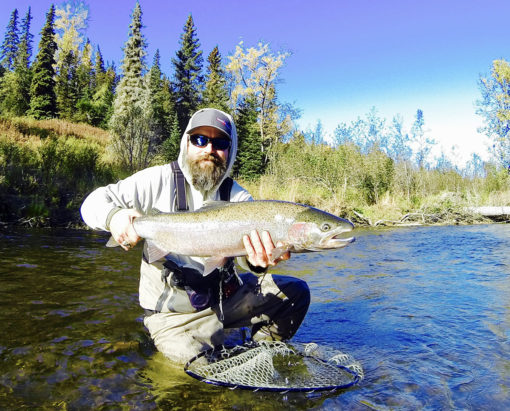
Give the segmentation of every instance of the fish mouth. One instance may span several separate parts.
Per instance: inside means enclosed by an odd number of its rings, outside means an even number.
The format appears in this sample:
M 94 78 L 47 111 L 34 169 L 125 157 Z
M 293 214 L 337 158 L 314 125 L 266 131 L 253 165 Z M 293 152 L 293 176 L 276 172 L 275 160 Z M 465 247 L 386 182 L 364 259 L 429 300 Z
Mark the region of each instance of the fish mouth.
M 319 249 L 333 249 L 346 247 L 346 246 L 355 241 L 355 237 L 346 235 L 353 230 L 353 225 L 349 223 L 349 225 L 341 226 L 334 230 L 327 236 L 322 239 L 319 244 Z

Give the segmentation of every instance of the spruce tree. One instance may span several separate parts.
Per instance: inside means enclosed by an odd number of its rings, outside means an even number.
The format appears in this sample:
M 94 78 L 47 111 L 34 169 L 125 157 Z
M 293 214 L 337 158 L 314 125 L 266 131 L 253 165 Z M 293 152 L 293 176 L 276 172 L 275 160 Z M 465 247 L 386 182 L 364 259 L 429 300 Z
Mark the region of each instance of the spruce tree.
M 221 57 L 217 45 L 209 55 L 207 59 L 209 63 L 207 70 L 207 76 L 206 83 L 203 95 L 203 106 L 216 108 L 224 111 L 228 110 L 228 104 L 229 98 L 223 69 L 221 63 Z
M 172 121 L 171 131 L 169 137 L 165 140 L 161 146 L 161 152 L 163 159 L 167 162 L 171 162 L 177 159 L 179 154 L 180 148 L 180 143 L 182 135 L 179 124 L 177 115 L 178 114 L 174 113 Z
M 32 42 L 33 36 L 30 32 L 30 26 L 32 18 L 31 13 L 31 8 L 29 7 L 27 12 L 24 18 L 22 19 L 21 24 L 20 32 L 21 34 L 17 57 L 17 61 L 16 65 L 22 65 L 27 68 L 28 68 L 30 64 L 30 60 L 32 56 Z
M 148 73 L 148 86 L 151 114 L 154 120 L 155 133 L 157 134 L 158 140 L 160 140 L 166 131 L 166 123 L 165 114 L 163 108 L 162 94 L 163 84 L 162 74 L 160 66 L 160 56 L 159 49 L 157 49 L 154 57 L 152 66 Z
M 66 54 L 61 62 L 60 67 L 59 74 L 56 81 L 55 88 L 57 99 L 57 106 L 59 117 L 64 119 L 71 120 L 75 113 L 75 107 L 77 100 L 78 87 L 76 74 L 77 68 L 77 58 L 72 50 L 68 50 Z
M 113 114 L 109 124 L 114 135 L 113 143 L 115 151 L 123 165 L 131 172 L 146 167 L 154 153 L 154 140 L 152 118 L 150 111 L 150 105 L 149 94 L 143 76 L 146 69 L 144 60 L 146 53 L 146 43 L 141 31 L 142 27 L 142 11 L 139 3 L 137 1 L 132 16 L 128 38 L 124 48 L 124 57 L 122 61 L 122 77 L 117 87 L 113 108 Z
M 31 12 L 31 8 L 29 7 L 25 17 L 21 20 L 20 39 L 15 61 L 15 70 L 20 68 L 27 69 L 30 67 L 30 60 L 32 56 L 32 42 L 33 36 L 30 32 L 30 23 L 32 19 Z
M 30 32 L 31 13 L 29 8 L 25 17 L 21 22 L 21 37 L 15 61 L 13 72 L 8 72 L 2 79 L 0 87 L 0 94 L 2 105 L 2 112 L 19 116 L 25 115 L 29 108 L 30 104 L 30 89 L 31 79 L 30 60 L 32 47 L 31 44 L 33 35 Z
M 190 14 L 184 27 L 184 32 L 181 36 L 180 41 L 181 48 L 177 51 L 176 56 L 172 60 L 175 70 L 174 86 L 176 102 L 176 108 L 180 129 L 184 130 L 189 119 L 193 113 L 199 106 L 201 99 L 201 92 L 203 80 L 201 75 L 203 60 L 202 51 L 199 50 L 200 44 L 197 35 L 192 16 Z
M 151 109 L 151 114 L 153 119 L 154 131 L 157 142 L 155 143 L 160 144 L 170 134 L 174 110 L 173 96 L 171 94 L 171 87 L 170 83 L 162 73 L 160 66 L 160 55 L 158 49 L 155 54 L 152 66 L 148 74 L 148 85 Z
M 117 88 L 114 104 L 114 111 L 112 121 L 116 118 L 128 112 L 131 107 L 139 107 L 147 102 L 146 93 L 146 88 L 143 79 L 143 75 L 146 70 L 145 60 L 147 44 L 141 31 L 142 27 L 142 12 L 139 2 L 137 2 L 134 9 L 129 29 L 128 39 L 124 48 L 124 55 L 121 66 L 122 72 L 122 76 Z
M 89 40 L 87 40 L 81 54 L 81 58 L 76 71 L 76 84 L 77 88 L 76 93 L 77 97 L 76 108 L 77 110 L 73 118 L 76 121 L 86 122 L 93 125 L 93 119 L 94 115 L 93 111 L 92 100 L 94 77 L 92 63 L 92 47 Z
M 18 10 L 14 9 L 12 13 L 9 21 L 1 48 L 0 61 L 1 66 L 6 70 L 11 71 L 14 69 L 15 63 L 19 42 L 18 15 Z
M 54 76 L 55 54 L 57 46 L 55 40 L 54 25 L 55 9 L 52 5 L 46 17 L 46 22 L 41 32 L 41 39 L 39 45 L 39 50 L 35 61 L 33 65 L 33 74 L 30 91 L 31 97 L 29 114 L 37 118 L 50 118 L 55 116 L 57 109 L 56 105 L 55 84 Z
M 96 56 L 96 62 L 94 72 L 95 76 L 92 103 L 94 116 L 92 124 L 103 128 L 107 128 L 113 111 L 114 92 L 117 79 L 117 74 L 113 65 L 109 66 L 105 71 L 103 60 L 98 48 L 98 53 Z
M 93 71 L 92 88 L 94 93 L 97 89 L 98 85 L 104 81 L 104 77 L 106 72 L 103 58 L 99 47 L 98 45 L 95 57 L 95 61 Z
M 264 171 L 265 166 L 264 155 L 262 148 L 262 141 L 257 122 L 258 117 L 256 97 L 251 96 L 247 96 L 243 100 L 239 107 L 236 119 L 236 127 L 238 135 L 238 152 L 234 168 L 234 172 L 247 179 L 253 179 L 261 175 Z

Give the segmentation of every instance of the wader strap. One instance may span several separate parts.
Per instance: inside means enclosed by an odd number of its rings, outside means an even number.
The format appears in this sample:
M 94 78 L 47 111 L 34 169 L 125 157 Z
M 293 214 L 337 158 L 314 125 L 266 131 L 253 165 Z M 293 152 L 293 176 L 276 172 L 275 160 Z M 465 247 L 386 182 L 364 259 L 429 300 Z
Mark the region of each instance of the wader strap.
M 219 189 L 221 202 L 222 201 L 230 201 L 230 197 L 231 191 L 233 184 L 233 179 L 229 177 L 228 177 L 226 178 L 225 178 L 221 185 Z
M 171 166 L 173 173 L 174 181 L 174 185 L 176 190 L 177 210 L 175 211 L 187 211 L 188 209 L 186 198 L 186 183 L 185 178 L 179 166 L 177 161 L 171 162 Z
M 157 302 L 154 312 L 158 313 L 162 311 L 163 305 L 164 303 L 171 291 L 171 289 L 168 284 L 168 278 L 171 272 L 168 268 L 164 267 L 161 277 L 161 281 L 164 282 L 164 290 L 162 294 L 160 296 Z
M 181 170 L 179 166 L 177 161 L 171 162 L 171 167 L 173 172 L 174 180 L 174 184 L 176 191 L 176 197 L 177 207 L 176 211 L 188 211 L 187 201 L 186 196 L 186 183 L 184 175 Z M 227 176 L 222 183 L 219 188 L 220 198 L 221 201 L 230 201 L 230 197 L 231 191 L 233 184 L 233 179 Z

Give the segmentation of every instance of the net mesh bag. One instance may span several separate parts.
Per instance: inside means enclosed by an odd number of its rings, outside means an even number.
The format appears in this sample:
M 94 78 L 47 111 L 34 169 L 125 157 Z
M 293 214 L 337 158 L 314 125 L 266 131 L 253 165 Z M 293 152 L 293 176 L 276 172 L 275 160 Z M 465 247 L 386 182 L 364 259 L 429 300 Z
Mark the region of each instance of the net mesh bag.
M 304 345 L 300 344 L 291 344 L 275 341 L 265 341 L 257 343 L 253 342 L 231 348 L 222 347 L 218 349 L 206 351 L 191 359 L 185 366 L 185 371 L 193 377 L 208 383 L 235 388 L 272 391 L 312 391 L 331 390 L 348 387 L 360 381 L 363 377 L 363 371 L 361 365 L 349 355 L 337 351 L 325 349 L 314 343 Z

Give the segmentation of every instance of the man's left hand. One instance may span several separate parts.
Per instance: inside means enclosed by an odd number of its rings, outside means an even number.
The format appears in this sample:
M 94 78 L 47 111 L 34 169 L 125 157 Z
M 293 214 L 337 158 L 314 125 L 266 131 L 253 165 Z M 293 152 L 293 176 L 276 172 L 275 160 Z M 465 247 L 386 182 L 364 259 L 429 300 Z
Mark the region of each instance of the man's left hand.
M 278 262 L 290 259 L 290 252 L 286 252 L 273 261 L 272 252 L 276 248 L 268 231 L 264 231 L 260 234 L 254 230 L 248 235 L 243 235 L 243 241 L 247 254 L 247 261 L 253 266 L 267 268 L 271 266 L 275 266 Z M 276 246 L 280 246 L 284 245 L 279 242 Z

